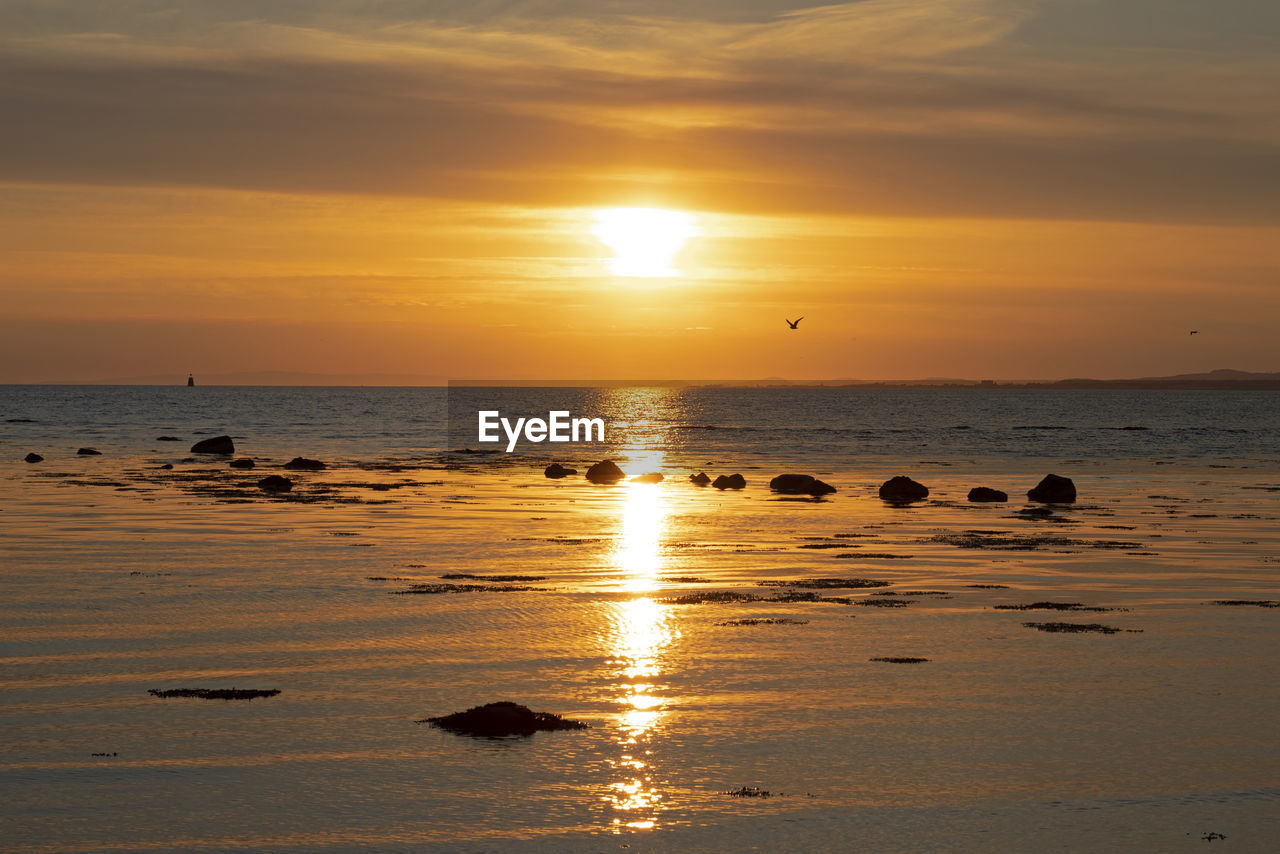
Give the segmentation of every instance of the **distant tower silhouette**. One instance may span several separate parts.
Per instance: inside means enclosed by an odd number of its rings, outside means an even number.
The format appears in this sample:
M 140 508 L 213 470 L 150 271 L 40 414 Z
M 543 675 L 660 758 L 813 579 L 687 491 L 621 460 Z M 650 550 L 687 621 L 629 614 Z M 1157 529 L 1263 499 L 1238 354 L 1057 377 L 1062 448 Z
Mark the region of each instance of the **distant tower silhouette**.
M 195 385 L 193 374 L 189 373 L 186 385 L 189 387 L 194 387 Z

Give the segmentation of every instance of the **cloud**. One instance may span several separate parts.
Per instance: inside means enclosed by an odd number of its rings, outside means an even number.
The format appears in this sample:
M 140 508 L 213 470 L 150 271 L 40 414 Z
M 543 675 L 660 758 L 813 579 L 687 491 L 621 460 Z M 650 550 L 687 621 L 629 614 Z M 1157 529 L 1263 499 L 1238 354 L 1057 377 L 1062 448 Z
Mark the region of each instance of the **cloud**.
M 727 15 L 678 17 L 671 3 L 664 18 L 588 14 L 576 3 L 500 6 L 488 17 L 447 9 L 433 20 L 414 19 L 403 2 L 327 4 L 323 15 L 300 3 L 266 4 L 256 17 L 243 5 L 120 3 L 65 7 L 66 24 L 35 14 L 0 43 L 0 110 L 13 130 L 0 138 L 0 180 L 128 186 L 199 186 L 304 193 L 404 195 L 537 206 L 610 204 L 635 197 L 716 211 L 1274 222 L 1280 218 L 1280 123 L 1266 106 L 1280 77 L 1278 62 L 1247 41 L 1236 54 L 1215 47 L 1213 70 L 1205 72 L 1206 50 L 1043 43 L 1018 36 L 1034 29 L 1042 5 L 991 0 L 870 0 L 806 9 L 772 6 L 751 20 Z

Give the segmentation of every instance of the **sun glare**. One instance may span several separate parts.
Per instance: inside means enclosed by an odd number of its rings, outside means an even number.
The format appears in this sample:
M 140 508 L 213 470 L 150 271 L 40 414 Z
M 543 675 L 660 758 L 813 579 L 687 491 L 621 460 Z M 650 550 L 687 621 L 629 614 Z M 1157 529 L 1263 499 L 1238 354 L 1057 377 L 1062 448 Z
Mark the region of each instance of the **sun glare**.
M 671 277 L 679 274 L 673 260 L 689 239 L 700 233 L 695 217 L 690 213 L 654 208 L 613 208 L 598 210 L 595 214 L 595 225 L 590 232 L 615 253 L 609 267 L 615 275 L 634 277 Z

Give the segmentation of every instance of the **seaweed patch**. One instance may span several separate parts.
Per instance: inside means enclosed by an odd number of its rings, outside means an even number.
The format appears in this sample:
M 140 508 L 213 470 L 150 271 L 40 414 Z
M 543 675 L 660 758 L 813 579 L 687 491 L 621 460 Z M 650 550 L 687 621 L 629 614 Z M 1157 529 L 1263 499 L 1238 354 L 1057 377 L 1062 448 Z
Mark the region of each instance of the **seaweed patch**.
M 151 689 L 147 692 L 154 696 L 162 698 L 189 698 L 235 700 L 248 700 L 259 698 L 274 697 L 282 692 L 278 689 L 240 689 L 236 688 L 224 689 L 211 689 L 200 688 L 196 689 Z

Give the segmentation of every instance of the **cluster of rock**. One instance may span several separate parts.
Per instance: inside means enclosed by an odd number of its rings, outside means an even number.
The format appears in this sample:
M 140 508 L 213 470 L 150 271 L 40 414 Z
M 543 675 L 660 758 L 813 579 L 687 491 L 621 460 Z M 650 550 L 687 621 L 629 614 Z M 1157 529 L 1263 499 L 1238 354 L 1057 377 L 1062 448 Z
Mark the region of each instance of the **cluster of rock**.
M 836 492 L 836 488 L 810 475 L 788 473 L 775 476 L 769 483 L 770 491 L 784 495 L 804 495 L 819 497 Z M 907 476 L 894 476 L 880 485 L 878 492 L 880 498 L 890 504 L 901 506 L 925 500 L 930 494 L 929 488 Z M 1071 479 L 1049 474 L 1027 493 L 1029 500 L 1042 503 L 1070 503 L 1076 500 L 1075 486 Z M 611 460 L 603 460 L 588 468 L 584 476 L 590 483 L 611 485 L 626 480 L 626 474 Z M 719 475 L 714 480 L 703 471 L 688 477 L 691 483 L 698 486 L 710 486 L 718 490 L 746 488 L 746 480 L 741 474 Z M 1008 492 L 980 485 L 969 490 L 968 501 L 976 503 L 1001 503 L 1009 501 Z M 544 475 L 552 480 L 578 474 L 577 470 L 553 462 L 544 469 Z M 640 483 L 661 483 L 664 475 L 655 472 L 635 476 L 630 481 Z
M 1076 490 L 1073 480 L 1050 473 L 1026 494 L 1029 500 L 1041 503 L 1073 503 L 1076 499 Z M 929 488 L 906 476 L 896 476 L 882 484 L 879 489 L 880 498 L 892 504 L 902 505 L 922 500 L 929 495 Z M 1008 493 L 989 487 L 972 487 L 967 496 L 968 501 L 976 503 L 1003 503 L 1009 501 Z
M 626 474 L 611 460 L 603 460 L 589 467 L 585 474 L 585 478 L 591 483 L 601 485 L 610 485 L 615 484 L 626 479 Z M 551 479 L 558 479 L 579 474 L 576 469 L 564 466 L 558 463 L 553 463 L 544 468 L 544 477 Z M 630 481 L 638 483 L 655 484 L 664 481 L 664 476 L 656 471 L 634 476 Z
M 745 478 L 739 473 L 717 476 L 714 481 L 704 472 L 699 472 L 698 474 L 690 476 L 689 481 L 695 485 L 702 486 L 709 485 L 718 490 L 733 489 L 737 490 L 745 488 L 746 484 Z
M 197 441 L 190 449 L 190 453 L 229 457 L 236 453 L 234 442 L 230 436 L 222 435 Z M 273 474 L 260 479 L 256 485 L 264 491 L 274 493 L 290 492 L 295 484 L 289 477 Z M 295 457 L 281 467 L 287 470 L 318 471 L 328 468 L 325 463 L 311 458 Z M 254 460 L 248 457 L 232 459 L 227 463 L 231 469 L 251 470 L 257 466 Z M 555 465 L 547 468 L 547 477 L 560 477 L 577 472 Z M 98 456 L 102 453 L 94 448 L 82 447 L 75 452 L 80 456 Z M 32 451 L 23 458 L 27 463 L 38 463 L 44 461 L 44 457 Z M 644 482 L 657 482 L 662 479 L 660 473 L 636 478 Z M 178 437 L 160 436 L 155 441 L 179 441 Z M 172 463 L 164 463 L 158 467 L 168 471 L 173 469 Z M 624 476 L 614 465 L 619 480 Z

